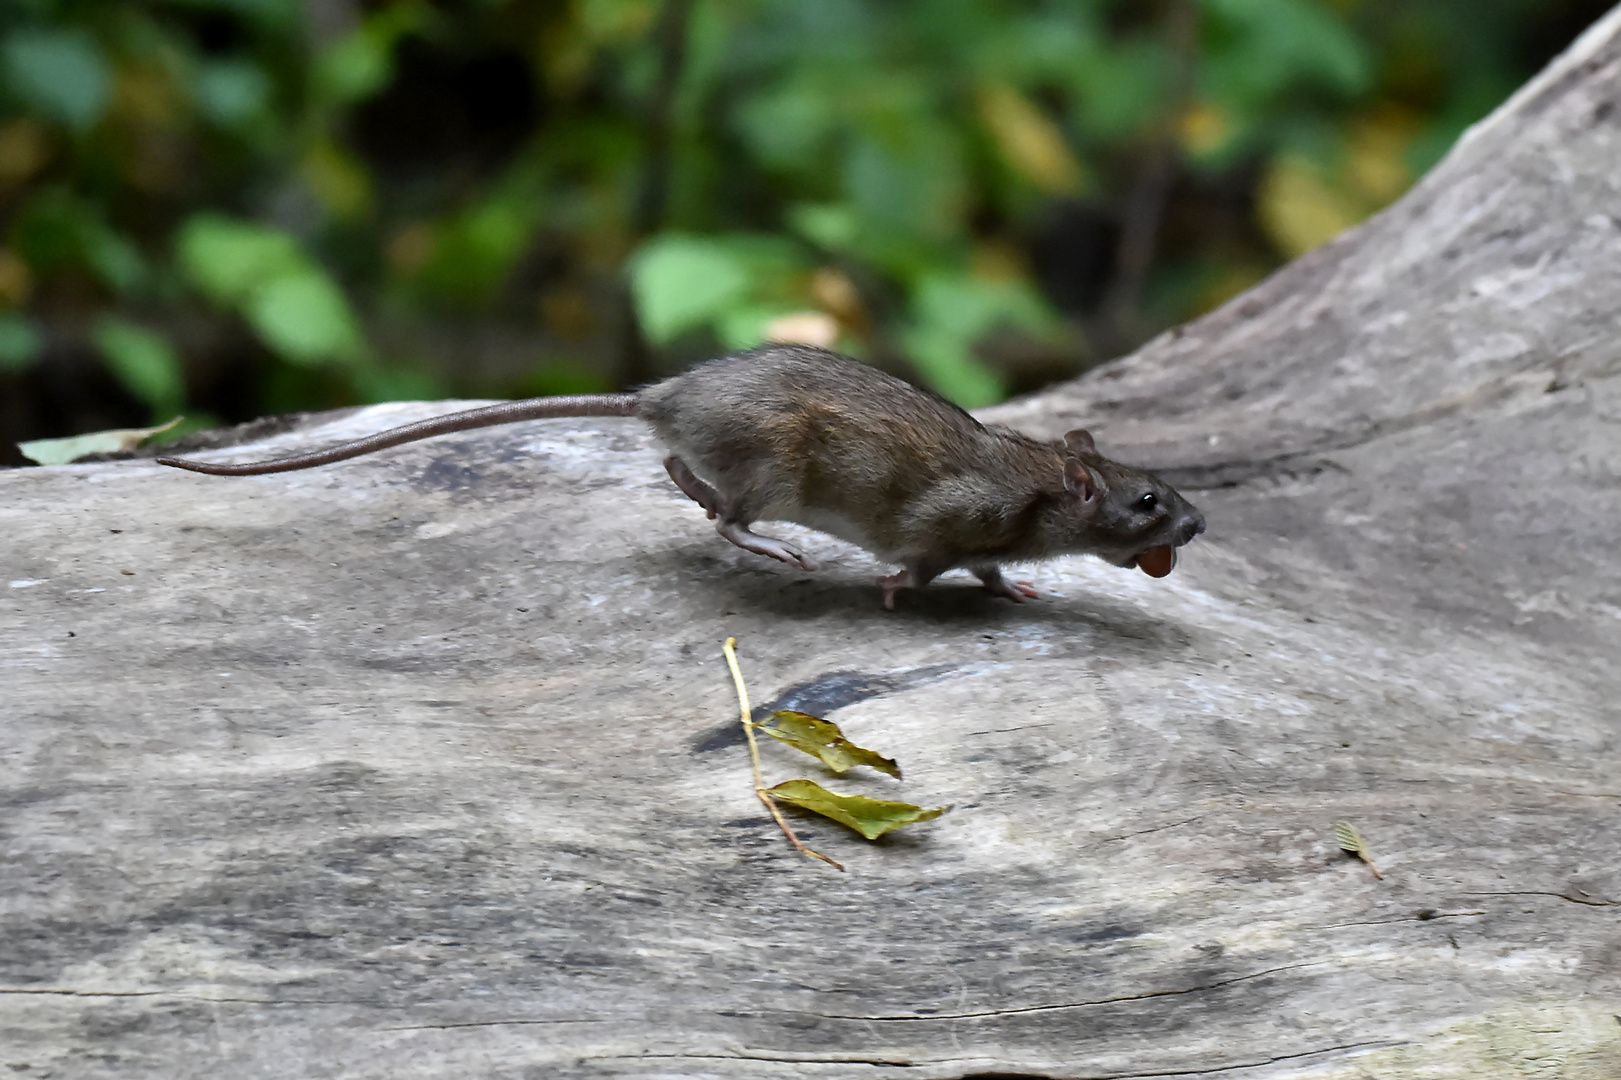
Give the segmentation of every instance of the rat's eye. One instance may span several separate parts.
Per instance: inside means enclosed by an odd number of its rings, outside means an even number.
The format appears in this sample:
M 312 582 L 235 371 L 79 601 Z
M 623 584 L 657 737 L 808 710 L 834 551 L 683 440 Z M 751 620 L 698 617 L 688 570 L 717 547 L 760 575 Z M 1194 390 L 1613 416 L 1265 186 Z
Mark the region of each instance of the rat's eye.
M 1150 512 L 1154 510 L 1158 504 L 1157 497 L 1152 492 L 1142 495 L 1134 504 L 1134 509 L 1140 512 Z

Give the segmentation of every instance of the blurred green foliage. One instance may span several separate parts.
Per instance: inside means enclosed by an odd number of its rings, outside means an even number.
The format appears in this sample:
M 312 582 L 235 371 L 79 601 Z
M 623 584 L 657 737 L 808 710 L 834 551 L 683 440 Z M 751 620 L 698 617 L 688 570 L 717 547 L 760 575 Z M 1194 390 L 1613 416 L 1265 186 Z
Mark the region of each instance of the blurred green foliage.
M 11 0 L 0 8 L 0 357 L 1 426 L 14 439 L 193 413 L 193 423 L 406 395 L 503 395 L 611 388 L 772 336 L 829 342 L 976 405 L 1081 369 L 1218 303 L 1397 197 L 1457 137 L 1606 7 L 1586 0 Z

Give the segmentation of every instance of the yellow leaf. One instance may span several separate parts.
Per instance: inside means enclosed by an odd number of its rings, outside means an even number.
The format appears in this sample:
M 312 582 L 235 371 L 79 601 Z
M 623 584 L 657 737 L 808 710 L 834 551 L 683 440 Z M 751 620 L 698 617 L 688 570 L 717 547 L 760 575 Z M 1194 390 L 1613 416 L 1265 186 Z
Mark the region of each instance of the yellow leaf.
M 1232 128 L 1226 113 L 1218 107 L 1208 102 L 1195 102 L 1184 110 L 1177 120 L 1177 132 L 1183 148 L 1191 155 L 1197 157 L 1207 154 L 1221 147 L 1231 133 Z
M 978 97 L 981 118 L 1008 164 L 1037 187 L 1052 194 L 1074 194 L 1084 187 L 1084 170 L 1070 149 L 1059 126 L 1016 89 L 1005 84 L 991 84 L 984 87 Z
M 385 258 L 391 270 L 399 275 L 410 277 L 425 268 L 433 257 L 437 244 L 437 236 L 432 225 L 424 221 L 413 221 L 406 224 L 391 236 L 384 249 Z
M 1347 170 L 1351 182 L 1361 194 L 1376 206 L 1386 205 L 1404 192 L 1414 180 L 1404 157 L 1419 129 L 1419 123 L 1409 112 L 1393 107 L 1384 107 L 1372 111 L 1358 119 L 1351 128 L 1348 147 Z
M 910 824 L 939 817 L 950 807 L 926 809 L 910 804 L 834 793 L 809 780 L 797 779 L 785 782 L 767 790 L 765 794 L 775 800 L 786 802 L 818 814 L 851 828 L 870 840 L 876 839 L 889 831 Z
M 159 65 L 126 63 L 120 65 L 116 73 L 116 90 L 112 99 L 115 108 L 125 117 L 142 126 L 153 128 L 169 127 L 177 117 L 180 101 L 171 77 Z
M 1382 879 L 1383 875 L 1373 864 L 1367 843 L 1356 827 L 1348 822 L 1340 821 L 1333 824 L 1337 844 L 1342 850 L 1355 855 L 1368 865 L 1376 878 Z
M 1290 155 L 1283 155 L 1273 161 L 1262 181 L 1258 195 L 1258 213 L 1263 230 L 1283 254 L 1294 257 L 1309 251 L 1358 223 L 1365 215 L 1365 207 L 1329 183 L 1315 167 L 1303 159 Z
M 126 452 L 133 450 L 148 438 L 168 431 L 179 425 L 184 418 L 178 416 L 166 424 L 156 427 L 137 429 L 118 429 L 91 433 L 65 438 L 27 441 L 17 444 L 19 451 L 30 460 L 41 465 L 65 464 L 93 454 Z
M 352 218 L 364 215 L 374 204 L 373 185 L 365 167 L 355 155 L 335 142 L 324 138 L 314 141 L 307 150 L 302 165 L 302 173 L 310 188 L 327 211 L 339 218 Z
M 19 307 L 26 303 L 33 290 L 33 276 L 27 264 L 20 258 L 7 248 L 0 247 L 0 309 Z
M 45 131 L 38 123 L 26 118 L 18 118 L 0 126 L 0 190 L 25 181 L 47 162 L 50 156 L 51 150 Z
M 836 772 L 843 773 L 858 765 L 867 765 L 900 780 L 901 771 L 897 761 L 850 742 L 835 723 L 800 711 L 785 710 L 774 713 L 757 729 L 818 759 Z

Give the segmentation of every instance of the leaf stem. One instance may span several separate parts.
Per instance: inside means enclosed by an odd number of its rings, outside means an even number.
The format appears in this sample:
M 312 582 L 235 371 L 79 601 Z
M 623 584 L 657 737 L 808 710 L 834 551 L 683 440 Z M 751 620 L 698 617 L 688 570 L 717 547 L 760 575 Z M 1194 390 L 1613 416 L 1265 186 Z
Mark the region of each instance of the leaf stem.
M 728 637 L 723 646 L 723 652 L 733 679 L 739 703 L 741 721 L 750 751 L 754 790 L 793 847 L 805 856 L 824 861 L 842 872 L 845 868 L 833 859 L 804 845 L 791 828 L 770 796 L 763 782 L 761 763 L 746 688 L 735 654 L 736 637 Z

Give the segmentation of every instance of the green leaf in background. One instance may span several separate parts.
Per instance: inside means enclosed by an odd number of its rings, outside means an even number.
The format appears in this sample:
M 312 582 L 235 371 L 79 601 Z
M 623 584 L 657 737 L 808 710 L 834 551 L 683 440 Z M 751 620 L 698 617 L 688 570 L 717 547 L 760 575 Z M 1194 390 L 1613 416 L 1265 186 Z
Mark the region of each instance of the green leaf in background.
M 1374 69 L 1364 45 L 1335 13 L 1305 0 L 1204 0 L 1203 5 L 1211 20 L 1210 46 L 1206 51 L 1201 74 L 1216 96 L 1247 110 L 1262 108 L 1268 99 L 1287 92 L 1299 83 L 1311 83 L 1348 96 L 1365 90 Z
M 721 315 L 715 322 L 716 333 L 723 347 L 729 350 L 740 350 L 760 345 L 771 338 L 771 328 L 782 317 L 793 313 L 790 309 L 780 306 L 748 306 L 734 309 Z
M 368 97 L 387 84 L 394 71 L 389 41 L 382 41 L 362 28 L 352 32 L 327 49 L 319 58 L 315 71 L 315 85 L 323 95 L 335 101 L 351 101 Z
M 908 329 L 903 338 L 910 358 L 928 386 L 949 400 L 965 408 L 976 408 L 999 402 L 1005 395 L 1005 390 L 999 377 L 972 355 L 968 345 L 960 338 L 938 327 L 923 326 Z
M 170 415 L 180 408 L 186 396 L 181 363 L 171 345 L 162 336 L 115 315 L 105 315 L 97 322 L 94 338 L 106 364 L 126 389 L 149 406 L 155 415 Z
M 704 325 L 744 300 L 750 285 L 748 269 L 740 258 L 723 244 L 707 238 L 672 234 L 651 238 L 633 257 L 630 264 L 631 285 L 638 316 L 650 340 L 663 344 L 685 332 Z
M 87 231 L 83 239 L 86 261 L 99 278 L 116 293 L 127 294 L 137 289 L 146 277 L 146 264 L 135 245 L 125 237 L 99 224 Z
M 835 793 L 810 780 L 794 779 L 767 789 L 766 794 L 775 800 L 788 803 L 828 818 L 856 831 L 869 840 L 876 839 L 889 831 L 906 825 L 939 817 L 950 807 L 926 809 L 910 804 Z
M 418 285 L 438 303 L 458 309 L 474 308 L 490 300 L 507 280 L 513 267 L 530 244 L 535 227 L 537 199 L 501 192 L 463 209 L 431 231 L 431 255 L 418 277 Z
M 767 339 L 769 326 L 780 317 L 814 307 L 808 292 L 811 268 L 802 246 L 786 238 L 756 234 L 730 233 L 711 236 L 665 234 L 652 238 L 631 258 L 631 283 L 639 317 L 650 339 L 661 344 L 694 329 L 708 327 L 728 349 L 753 346 Z
M 40 277 L 74 265 L 89 271 L 111 290 L 123 294 L 137 289 L 146 277 L 146 264 L 132 241 L 106 224 L 105 208 L 61 187 L 42 188 L 19 208 L 11 228 L 12 243 L 33 271 Z
M 831 251 L 838 251 L 848 248 L 856 240 L 860 230 L 860 222 L 852 208 L 844 204 L 824 204 L 800 203 L 789 208 L 787 215 L 789 226 L 808 241 Z
M 968 199 L 968 181 L 961 137 L 938 118 L 927 114 L 896 117 L 882 128 L 882 139 L 866 135 L 856 139 L 845 162 L 844 186 L 865 224 L 888 231 L 901 230 L 927 242 L 950 238 L 961 232 Z
M 1026 86 L 1060 82 L 1082 67 L 1090 66 L 1111 44 L 1097 4 L 1028 9 L 1023 19 L 999 20 L 1001 25 L 978 41 L 981 74 L 1023 80 Z
M 903 338 L 913 362 L 931 388 L 967 409 L 999 401 L 1004 392 L 999 379 L 973 356 L 971 350 L 976 341 L 1002 324 L 1038 333 L 1051 330 L 1056 320 L 1030 285 L 1017 280 L 988 280 L 964 274 L 936 272 L 924 275 L 915 286 L 913 301 L 914 322 Z
M 224 306 L 236 306 L 247 302 L 255 290 L 277 277 L 307 271 L 308 261 L 293 238 L 285 233 L 265 226 L 239 221 L 208 213 L 195 215 L 181 227 L 176 245 L 181 266 L 193 284 L 212 300 Z
M 361 362 L 354 365 L 348 372 L 349 380 L 364 401 L 374 403 L 408 400 L 425 401 L 445 397 L 444 387 L 432 374 L 398 367 L 381 367 L 374 363 Z M 580 392 L 601 392 L 599 387 Z
M 387 86 L 394 76 L 393 50 L 400 37 L 422 25 L 426 5 L 412 2 L 396 2 L 379 7 L 368 15 L 361 24 L 323 51 L 316 60 L 312 80 L 315 93 L 322 101 L 333 104 L 358 102 L 372 96 Z
M 89 35 L 78 29 L 30 29 L 13 31 L 0 44 L 0 67 L 4 68 L 5 80 L 16 96 L 50 118 L 82 132 L 92 126 L 104 115 L 111 94 L 111 77 L 101 48 Z
M 810 168 L 833 132 L 837 119 L 835 111 L 837 99 L 826 86 L 818 85 L 809 71 L 804 77 L 787 79 L 743 100 L 737 107 L 735 124 L 758 158 L 766 165 L 786 170 Z
M 1091 138 L 1114 141 L 1134 138 L 1155 120 L 1166 101 L 1177 61 L 1160 41 L 1137 39 L 1122 40 L 1111 48 L 1096 48 L 1076 58 L 1066 75 L 1082 106 L 1076 110 L 1078 123 Z
M 39 331 L 29 319 L 17 312 L 0 312 L 0 372 L 19 372 L 27 369 L 37 360 L 43 348 L 43 338 Z
M 287 362 L 302 366 L 357 359 L 365 353 L 364 337 L 345 295 L 335 282 L 300 249 L 294 238 L 278 230 L 209 214 L 198 214 L 181 228 L 178 245 L 179 262 L 194 285 L 217 303 L 242 313 L 266 346 Z
M 244 312 L 252 326 L 268 346 L 289 362 L 305 365 L 355 358 L 362 350 L 362 337 L 344 294 L 326 274 L 312 268 L 274 278 L 258 289 L 245 305 Z
M 302 173 L 311 190 L 334 218 L 349 219 L 360 217 L 372 209 L 375 199 L 372 181 L 363 163 L 340 143 L 325 138 L 312 141 L 306 150 Z
M 775 712 L 763 723 L 757 726 L 758 730 L 816 758 L 835 772 L 842 773 L 858 765 L 866 765 L 900 780 L 902 771 L 895 760 L 855 744 L 846 738 L 836 723 L 799 711 L 784 710 Z
M 93 454 L 129 452 L 151 437 L 169 431 L 179 426 L 184 418 L 178 416 L 164 425 L 138 429 L 121 429 L 96 432 L 65 438 L 27 441 L 16 444 L 24 456 L 40 465 L 54 465 L 65 464 Z
M 202 113 L 213 122 L 227 128 L 237 127 L 262 115 L 270 103 L 272 84 L 263 69 L 257 65 L 243 60 L 207 61 L 198 65 L 193 82 L 193 93 Z

